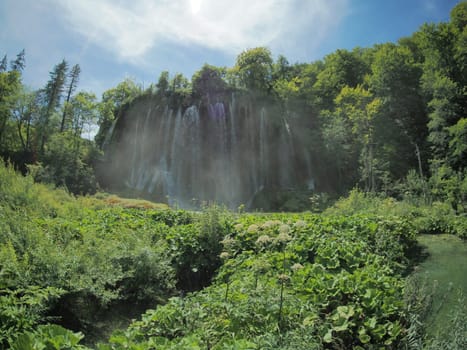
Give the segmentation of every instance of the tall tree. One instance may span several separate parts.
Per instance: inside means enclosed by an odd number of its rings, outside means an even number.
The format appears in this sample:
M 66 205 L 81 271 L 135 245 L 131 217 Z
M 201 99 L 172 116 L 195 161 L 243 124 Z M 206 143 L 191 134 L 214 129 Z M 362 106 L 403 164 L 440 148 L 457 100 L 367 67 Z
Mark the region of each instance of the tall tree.
M 38 119 L 39 109 L 38 95 L 37 91 L 31 91 L 27 90 L 23 87 L 19 95 L 13 110 L 13 114 L 16 120 L 18 134 L 24 154 L 32 152 L 32 146 L 31 142 L 32 136 L 32 129 L 34 121 Z M 25 159 L 24 161 L 29 161 Z
M 362 150 L 360 159 L 362 167 L 361 172 L 362 180 L 367 191 L 375 191 L 377 188 L 377 175 L 382 169 L 378 168 L 378 164 L 375 152 L 375 130 L 376 118 L 380 115 L 382 102 L 379 98 L 375 98 L 369 91 L 358 85 L 354 88 L 345 86 L 336 98 L 336 114 L 348 119 L 352 128 L 352 132 L 360 141 L 362 146 Z
M 21 76 L 20 72 L 16 70 L 0 72 L 0 147 L 3 141 L 2 139 L 5 133 L 7 122 L 11 115 L 11 111 L 15 103 L 21 84 Z
M 369 79 L 370 90 L 382 101 L 382 113 L 377 136 L 381 143 L 386 143 L 386 160 L 390 165 L 391 175 L 396 178 L 404 177 L 411 168 L 417 168 L 422 176 L 427 163 L 427 157 L 421 156 L 426 154 L 427 120 L 427 115 L 424 101 L 419 87 L 422 71 L 411 50 L 406 46 L 391 44 L 379 45 L 374 55 L 373 62 L 371 66 L 372 74 Z
M 186 107 L 187 105 L 191 104 L 191 97 L 192 93 L 191 84 L 189 80 L 184 76 L 180 73 L 176 73 L 172 80 L 170 82 L 170 89 L 171 93 L 170 100 L 170 105 L 173 107 L 178 108 L 182 106 Z
M 60 63 L 54 66 L 54 68 L 50 74 L 50 78 L 46 86 L 42 91 L 44 106 L 44 110 L 40 127 L 40 153 L 43 153 L 45 144 L 50 133 L 50 120 L 53 114 L 59 106 L 66 80 L 67 71 L 68 67 L 68 63 L 63 59 Z
M 449 128 L 457 124 L 462 117 L 467 113 L 467 103 L 465 97 L 466 74 L 465 45 L 467 41 L 467 29 L 458 27 L 467 21 L 467 2 L 461 2 L 451 11 L 452 21 L 447 23 L 424 25 L 416 36 L 417 42 L 423 51 L 425 58 L 423 64 L 422 87 L 425 98 L 428 102 L 429 121 L 428 125 L 429 131 L 429 140 L 432 146 L 434 164 L 445 164 L 452 167 L 451 159 L 449 142 L 451 138 Z
M 69 83 L 66 90 L 66 96 L 65 100 L 60 128 L 60 132 L 64 132 L 67 117 L 69 117 L 70 111 L 70 107 L 69 105 L 71 96 L 76 89 L 78 84 L 80 72 L 81 72 L 80 66 L 77 64 L 72 67 L 72 68 L 69 74 Z
M 167 71 L 162 71 L 159 77 L 157 84 L 156 83 L 157 93 L 161 96 L 167 96 L 167 95 L 169 91 L 169 72 Z
M 330 187 L 338 193 L 342 193 L 351 188 L 359 181 L 358 169 L 361 146 L 358 139 L 353 134 L 351 121 L 341 113 L 333 113 L 326 111 L 321 114 L 322 123 L 320 129 L 321 130 L 325 153 L 320 154 L 319 160 L 323 158 L 327 160 L 323 165 L 326 169 L 326 176 L 330 183 Z
M 76 96 L 74 96 L 71 102 L 72 120 L 72 127 L 75 137 L 81 137 L 83 130 L 84 126 L 96 123 L 97 119 L 96 96 L 92 93 L 80 91 Z
M 0 63 L 0 73 L 4 72 L 6 71 L 8 67 L 7 66 L 7 55 L 4 55 L 4 56 L 1 62 Z
M 11 70 L 20 71 L 21 71 L 24 69 L 25 65 L 25 51 L 24 49 L 19 53 L 17 54 L 16 59 L 11 62 L 10 67 L 11 65 Z

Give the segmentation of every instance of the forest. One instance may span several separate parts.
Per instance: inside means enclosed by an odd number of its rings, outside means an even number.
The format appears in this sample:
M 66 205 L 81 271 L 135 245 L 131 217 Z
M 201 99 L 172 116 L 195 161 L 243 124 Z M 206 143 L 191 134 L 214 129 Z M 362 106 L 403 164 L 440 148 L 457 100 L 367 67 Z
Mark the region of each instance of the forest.
M 129 78 L 97 97 L 93 92 L 79 90 L 80 66 L 63 60 L 53 67 L 43 88 L 34 91 L 22 83 L 22 73 L 27 67 L 26 49 L 10 61 L 6 55 L 0 63 L 0 253 L 0 349 L 433 349 L 464 349 L 467 345 L 467 313 L 464 295 L 450 289 L 450 282 L 432 283 L 422 271 L 429 254 L 422 238 L 432 234 L 464 250 L 467 236 L 467 96 L 467 1 L 454 6 L 448 23 L 425 24 L 409 37 L 371 47 L 336 51 L 313 63 L 289 63 L 285 56 L 275 58 L 267 47 L 249 48 L 238 55 L 234 67 L 218 67 L 206 64 L 190 78 L 164 71 L 154 83 L 144 87 Z M 247 158 L 228 158 L 233 167 L 217 171 L 229 162 L 212 165 L 207 157 L 186 153 L 160 135 L 159 147 L 167 150 L 157 164 L 167 161 L 184 173 L 187 169 L 175 162 L 177 158 L 189 163 L 197 177 L 227 173 L 247 174 L 251 180 L 240 182 L 210 180 L 200 183 L 188 177 L 165 182 L 176 188 L 174 194 L 191 199 L 191 187 L 238 186 L 238 193 L 255 192 L 248 202 L 240 194 L 230 207 L 226 192 L 213 198 L 207 189 L 191 208 L 147 189 L 164 185 L 146 180 L 145 154 L 153 154 L 153 146 L 133 146 L 149 136 L 137 132 L 158 107 L 167 116 L 176 115 L 171 131 L 180 138 L 195 138 L 189 131 L 176 131 L 186 114 L 192 123 L 202 123 L 203 109 L 221 120 L 224 106 L 244 104 L 259 116 L 256 130 L 244 121 L 247 129 L 282 139 L 272 149 L 236 136 L 231 119 L 217 138 L 209 135 L 219 130 L 212 127 L 196 137 L 206 141 L 203 147 L 222 148 L 217 142 L 225 135 L 227 151 L 239 145 L 238 154 L 244 154 L 252 144 L 261 165 L 256 172 L 235 172 Z M 154 116 L 158 129 L 167 131 L 172 119 Z M 446 304 L 456 311 L 439 320 L 435 313 Z M 93 140 L 84 137 L 86 129 L 99 128 Z M 124 170 L 119 155 L 124 159 L 138 153 Z M 250 115 L 240 108 L 227 115 Z M 135 176 L 135 164 L 145 171 Z M 176 191 L 190 181 L 185 193 Z
M 247 94 L 257 101 L 264 101 L 288 115 L 289 123 L 295 123 L 300 131 L 301 147 L 309 152 L 316 182 L 314 193 L 324 201 L 344 195 L 355 187 L 371 192 L 383 192 L 398 199 L 407 194 L 421 195 L 429 200 L 449 201 L 457 212 L 465 211 L 466 177 L 465 173 L 467 135 L 465 117 L 466 56 L 465 3 L 461 2 L 452 11 L 449 23 L 425 24 L 410 37 L 401 38 L 398 43 L 379 44 L 371 48 L 356 48 L 351 51 L 339 50 L 316 62 L 291 64 L 281 55 L 274 61 L 270 51 L 263 47 L 246 50 L 238 55 L 235 66 L 230 68 L 205 65 L 190 80 L 177 73 L 171 79 L 168 72 L 163 72 L 157 82 L 144 89 L 134 81 L 127 80 L 104 92 L 100 100 L 92 92 L 78 91 L 80 70 L 79 63 L 72 66 L 64 60 L 54 67 L 44 88 L 32 91 L 21 83 L 21 72 L 25 68 L 26 55 L 24 49 L 10 64 L 5 56 L 0 66 L 1 81 L 0 154 L 24 173 L 30 171 L 37 180 L 66 187 L 73 194 L 95 193 L 98 188 L 112 189 L 112 182 L 97 170 L 105 157 L 106 139 L 113 124 L 133 104 L 149 96 L 170 106 L 185 108 L 194 103 L 228 93 Z M 293 204 L 282 208 L 278 205 L 265 209 L 307 209 L 309 193 L 304 196 L 297 195 Z M 100 128 L 93 141 L 81 137 L 83 130 L 91 126 Z

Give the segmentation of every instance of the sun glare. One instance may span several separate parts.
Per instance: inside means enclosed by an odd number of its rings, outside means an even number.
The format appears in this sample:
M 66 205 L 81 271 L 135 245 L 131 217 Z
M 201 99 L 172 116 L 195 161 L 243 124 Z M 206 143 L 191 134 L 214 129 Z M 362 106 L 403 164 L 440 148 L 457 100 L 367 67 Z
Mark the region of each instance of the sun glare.
M 190 0 L 192 13 L 196 15 L 200 10 L 201 4 L 201 0 Z

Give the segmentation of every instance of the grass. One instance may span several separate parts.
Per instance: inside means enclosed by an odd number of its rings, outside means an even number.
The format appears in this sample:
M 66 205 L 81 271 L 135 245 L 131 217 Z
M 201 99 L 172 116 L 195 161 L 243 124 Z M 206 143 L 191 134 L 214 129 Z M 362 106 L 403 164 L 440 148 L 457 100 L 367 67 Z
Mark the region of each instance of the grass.
M 463 307 L 467 309 L 465 305 L 460 304 L 461 295 L 467 293 L 467 243 L 459 238 L 452 235 L 442 234 L 444 235 L 423 235 L 419 236 L 419 241 L 421 245 L 425 247 L 428 253 L 428 257 L 419 267 L 416 273 L 426 279 L 428 283 L 437 287 L 434 292 L 432 309 L 426 321 L 426 328 L 428 337 L 438 337 L 450 331 L 450 321 L 454 312 Z
M 116 195 L 107 195 L 101 200 L 106 204 L 112 206 L 117 206 L 125 208 L 149 209 L 162 210 L 170 209 L 168 205 L 163 203 L 157 203 L 142 199 L 123 198 Z

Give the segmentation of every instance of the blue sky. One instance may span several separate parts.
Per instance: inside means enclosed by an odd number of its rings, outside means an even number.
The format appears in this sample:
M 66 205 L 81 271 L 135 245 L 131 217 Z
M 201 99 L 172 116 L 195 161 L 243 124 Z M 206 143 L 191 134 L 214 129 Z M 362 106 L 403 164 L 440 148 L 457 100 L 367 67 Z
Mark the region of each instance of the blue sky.
M 447 21 L 451 10 L 460 0 L 94 0 L 0 0 L 0 56 L 7 54 L 9 59 L 13 59 L 20 50 L 26 49 L 26 65 L 23 81 L 33 88 L 40 88 L 46 83 L 50 70 L 64 58 L 72 65 L 78 63 L 82 70 L 79 89 L 95 92 L 98 96 L 127 77 L 146 86 L 156 81 L 161 71 L 168 70 L 172 75 L 179 72 L 189 77 L 205 63 L 221 66 L 232 66 L 237 55 L 244 49 L 259 46 L 269 46 L 275 58 L 280 54 L 285 55 L 291 63 L 315 61 L 340 48 L 369 47 L 377 43 L 392 42 L 417 30 L 423 23 Z

